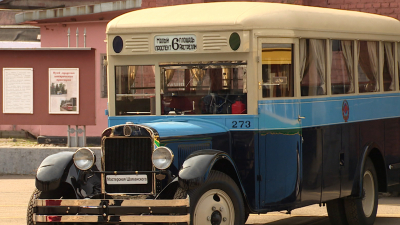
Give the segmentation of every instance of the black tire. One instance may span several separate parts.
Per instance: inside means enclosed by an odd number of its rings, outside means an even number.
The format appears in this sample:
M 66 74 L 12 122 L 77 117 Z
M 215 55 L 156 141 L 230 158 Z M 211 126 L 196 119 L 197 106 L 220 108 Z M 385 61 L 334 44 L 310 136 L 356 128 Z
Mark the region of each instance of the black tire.
M 245 214 L 245 221 L 246 223 L 248 219 L 250 214 L 246 211 Z
M 27 218 L 26 216 L 27 221 L 27 225 L 34 225 L 33 215 L 34 203 L 35 200 L 38 199 L 38 195 L 39 197 L 41 193 L 42 192 L 37 189 L 35 187 L 35 189 L 32 194 L 29 201 L 27 211 Z
M 32 194 L 30 198 L 27 210 L 27 218 L 26 216 L 27 221 L 27 225 L 32 225 L 37 224 L 35 225 L 45 224 L 54 225 L 54 223 L 34 223 L 33 217 L 35 201 L 36 199 L 40 199 L 41 196 L 44 197 L 41 191 L 35 188 L 35 189 Z
M 221 223 L 229 225 L 243 225 L 245 222 L 245 209 L 243 199 L 240 191 L 235 182 L 227 175 L 218 171 L 211 171 L 206 182 L 197 188 L 188 192 L 190 199 L 191 225 L 197 225 L 210 224 L 212 220 L 227 220 Z M 174 198 L 178 199 L 186 198 L 186 191 L 179 187 L 175 194 Z
M 332 225 L 349 225 L 346 215 L 344 203 L 344 199 L 340 198 L 341 199 L 336 199 L 329 201 L 326 203 L 327 207 L 327 211 L 328 213 L 329 219 Z
M 34 223 L 33 216 L 35 201 L 37 199 L 56 199 L 61 198 L 57 196 L 60 194 L 55 192 L 57 191 L 47 192 L 43 192 L 35 188 L 31 196 L 28 204 L 27 213 L 27 218 L 26 216 L 27 221 L 27 225 L 35 225 L 33 224 L 40 225 L 46 224 L 49 225 L 55 225 L 59 223 Z
M 356 198 L 358 199 L 351 198 L 345 199 L 345 208 L 347 219 L 349 224 L 354 225 L 373 225 L 375 221 L 377 212 L 378 204 L 378 191 L 377 174 L 371 159 L 368 158 L 365 164 L 364 169 L 363 176 L 364 174 L 363 183 L 363 189 L 362 198 Z

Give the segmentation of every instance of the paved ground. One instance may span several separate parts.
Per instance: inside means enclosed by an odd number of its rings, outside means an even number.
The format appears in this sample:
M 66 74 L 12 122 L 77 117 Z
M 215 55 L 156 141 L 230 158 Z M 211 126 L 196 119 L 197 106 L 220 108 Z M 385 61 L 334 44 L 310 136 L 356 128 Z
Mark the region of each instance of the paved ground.
M 18 175 L 0 175 L 0 225 L 21 225 L 26 224 L 25 218 L 26 214 L 26 208 L 31 194 L 34 188 L 34 176 Z M 245 224 L 284 225 L 330 225 L 327 215 L 325 207 L 319 207 L 320 206 L 316 205 L 294 210 L 291 215 L 277 212 L 265 214 L 266 215 L 250 215 L 248 222 Z M 378 216 L 375 225 L 400 225 L 400 198 L 381 198 L 378 210 Z

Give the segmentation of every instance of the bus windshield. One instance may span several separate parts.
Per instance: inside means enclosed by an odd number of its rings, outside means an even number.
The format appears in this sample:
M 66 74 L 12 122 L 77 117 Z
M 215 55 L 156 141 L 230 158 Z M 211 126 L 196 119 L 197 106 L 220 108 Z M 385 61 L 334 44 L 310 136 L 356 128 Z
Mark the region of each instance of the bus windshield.
M 201 62 L 179 63 L 164 63 L 160 64 L 162 82 L 161 83 L 161 114 L 166 115 L 201 114 L 242 114 L 246 113 L 246 67 L 247 63 L 244 61 L 218 61 L 216 62 Z

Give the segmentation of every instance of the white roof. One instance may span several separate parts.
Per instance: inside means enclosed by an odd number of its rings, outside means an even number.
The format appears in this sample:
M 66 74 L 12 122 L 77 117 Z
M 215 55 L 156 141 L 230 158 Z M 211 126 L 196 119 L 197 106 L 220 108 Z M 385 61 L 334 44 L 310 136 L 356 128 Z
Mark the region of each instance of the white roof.
M 170 32 L 186 30 L 188 31 L 217 30 L 229 30 L 272 29 L 303 30 L 338 32 L 379 34 L 394 35 L 400 35 L 400 22 L 393 18 L 374 14 L 344 10 L 276 3 L 252 2 L 219 2 L 217 3 L 208 3 L 192 4 L 143 9 L 124 14 L 110 21 L 107 27 L 107 33 L 132 33 L 155 32 Z

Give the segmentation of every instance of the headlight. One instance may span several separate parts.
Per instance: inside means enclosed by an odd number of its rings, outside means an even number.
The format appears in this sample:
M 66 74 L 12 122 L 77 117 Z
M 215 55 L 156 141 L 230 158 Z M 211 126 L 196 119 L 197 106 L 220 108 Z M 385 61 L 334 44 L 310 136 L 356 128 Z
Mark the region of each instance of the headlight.
M 95 162 L 95 156 L 93 151 L 92 151 L 88 148 L 79 148 L 75 153 L 73 157 L 74 163 L 77 168 L 81 170 L 86 170 L 91 169 Z
M 163 170 L 167 168 L 171 165 L 174 156 L 172 152 L 169 148 L 165 147 L 159 147 L 153 152 L 152 157 L 152 159 L 153 165 L 157 168 L 161 170 Z

